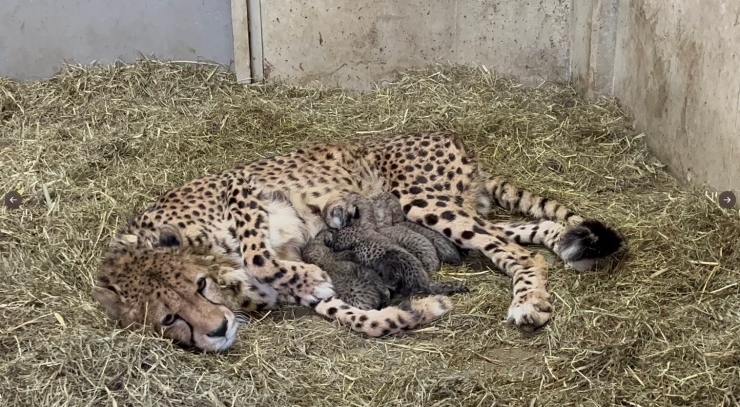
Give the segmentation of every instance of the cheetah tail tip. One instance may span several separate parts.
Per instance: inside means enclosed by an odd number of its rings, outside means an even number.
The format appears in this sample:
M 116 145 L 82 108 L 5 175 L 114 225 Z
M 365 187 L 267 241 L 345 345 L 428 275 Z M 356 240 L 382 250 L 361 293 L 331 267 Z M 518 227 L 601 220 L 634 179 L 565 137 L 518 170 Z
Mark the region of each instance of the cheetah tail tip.
M 577 262 L 586 260 L 601 259 L 609 256 L 621 254 L 627 250 L 627 241 L 623 233 L 599 220 L 588 219 L 568 229 L 563 236 L 561 240 L 562 246 L 560 253 L 563 260 L 570 262 Z

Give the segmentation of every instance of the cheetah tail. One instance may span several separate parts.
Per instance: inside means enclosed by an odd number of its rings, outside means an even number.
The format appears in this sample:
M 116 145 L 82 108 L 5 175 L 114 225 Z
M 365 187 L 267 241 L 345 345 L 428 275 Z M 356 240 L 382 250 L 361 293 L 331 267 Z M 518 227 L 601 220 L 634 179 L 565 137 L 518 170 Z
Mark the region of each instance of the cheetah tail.
M 512 184 L 502 177 L 495 177 L 491 176 L 485 182 L 485 189 L 496 205 L 501 207 L 514 213 L 519 213 L 537 219 L 543 219 L 567 223 L 572 225 L 579 224 L 583 221 L 582 217 L 574 213 L 571 209 L 555 200 L 537 195 L 527 190 L 518 187 Z M 487 205 L 482 206 L 484 209 Z M 487 207 L 484 212 L 488 211 Z
M 333 297 L 321 301 L 314 306 L 315 311 L 322 316 L 339 321 L 341 324 L 349 326 L 352 330 L 363 333 L 371 337 L 379 337 L 394 334 L 411 330 L 435 320 L 446 314 L 453 308 L 452 301 L 447 297 L 441 295 L 407 300 L 396 306 L 391 306 L 376 310 L 364 310 L 350 306 L 339 298 Z

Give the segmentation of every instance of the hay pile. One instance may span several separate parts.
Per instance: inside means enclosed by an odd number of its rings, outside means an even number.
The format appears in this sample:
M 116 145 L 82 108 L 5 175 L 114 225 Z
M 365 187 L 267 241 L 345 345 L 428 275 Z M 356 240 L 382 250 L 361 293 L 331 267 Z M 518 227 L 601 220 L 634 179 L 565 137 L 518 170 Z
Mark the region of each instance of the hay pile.
M 23 190 L 23 210 L 0 212 L 0 405 L 225 406 L 568 406 L 737 405 L 740 395 L 739 307 L 740 221 L 737 211 L 722 211 L 704 191 L 680 189 L 651 155 L 612 99 L 586 104 L 569 87 L 551 86 L 529 89 L 478 70 L 443 67 L 405 74 L 388 87 L 362 95 L 340 91 L 267 85 L 242 87 L 228 74 L 209 66 L 177 65 L 143 61 L 138 64 L 88 70 L 74 66 L 50 80 L 19 84 L 0 79 L 0 190 Z M 151 335 L 117 330 L 88 294 L 102 252 L 115 228 L 166 190 L 196 176 L 226 168 L 233 163 L 284 152 L 306 142 L 402 131 L 436 129 L 458 131 L 477 149 L 490 171 L 515 177 L 520 184 L 566 202 L 586 216 L 596 216 L 622 228 L 630 240 L 631 254 L 615 273 L 575 275 L 553 261 L 549 286 L 556 306 L 553 323 L 537 334 L 525 335 L 503 322 L 510 299 L 510 282 L 480 260 L 458 269 L 445 269 L 446 278 L 469 279 L 473 292 L 455 298 L 456 308 L 450 316 L 406 338 L 368 340 L 313 315 L 296 317 L 291 310 L 271 312 L 241 331 L 239 343 L 224 355 L 195 355 Z

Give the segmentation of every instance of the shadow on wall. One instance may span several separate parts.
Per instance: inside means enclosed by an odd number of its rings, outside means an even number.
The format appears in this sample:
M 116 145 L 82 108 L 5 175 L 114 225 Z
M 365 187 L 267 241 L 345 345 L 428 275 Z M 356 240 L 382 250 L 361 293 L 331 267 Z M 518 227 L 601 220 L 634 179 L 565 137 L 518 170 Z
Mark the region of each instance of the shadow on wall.
M 233 67 L 233 48 L 230 0 L 132 0 L 123 2 L 114 0 L 80 0 L 72 2 L 48 0 L 0 2 L 0 14 L 6 21 L 0 21 L 0 76 L 21 80 L 50 77 L 66 62 L 88 64 L 96 61 L 105 65 L 120 59 L 131 63 L 142 54 L 155 56 L 164 60 L 210 61 Z

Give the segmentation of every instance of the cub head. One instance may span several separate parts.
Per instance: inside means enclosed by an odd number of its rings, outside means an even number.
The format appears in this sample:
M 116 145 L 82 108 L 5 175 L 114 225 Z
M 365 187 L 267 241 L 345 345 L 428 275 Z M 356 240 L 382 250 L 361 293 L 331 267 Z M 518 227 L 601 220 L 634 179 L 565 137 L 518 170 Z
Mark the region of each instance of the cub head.
M 322 262 L 331 257 L 333 251 L 331 247 L 333 240 L 333 234 L 331 230 L 326 228 L 319 232 L 316 236 L 309 240 L 301 249 L 301 255 L 304 260 L 312 263 L 317 262 Z
M 373 198 L 374 215 L 376 219 L 376 223 L 380 226 L 391 226 L 402 222 L 406 220 L 406 217 L 399 199 L 393 194 L 389 192 L 384 192 Z
M 217 285 L 218 275 L 240 267 L 231 260 L 201 255 L 183 247 L 183 238 L 175 227 L 165 225 L 157 229 L 153 236 L 140 236 L 128 234 L 120 234 L 116 236 L 100 269 L 92 295 L 111 317 L 118 320 L 125 327 L 145 327 L 162 332 L 164 336 L 183 346 L 216 352 L 225 350 L 233 344 L 242 317 L 231 310 L 239 309 L 229 292 Z

